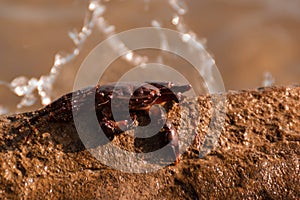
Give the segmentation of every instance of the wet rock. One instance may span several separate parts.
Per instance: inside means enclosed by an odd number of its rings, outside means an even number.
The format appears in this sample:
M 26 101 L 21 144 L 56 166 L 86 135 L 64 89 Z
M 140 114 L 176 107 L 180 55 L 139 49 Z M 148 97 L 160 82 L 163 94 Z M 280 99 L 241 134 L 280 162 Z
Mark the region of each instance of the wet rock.
M 198 157 L 209 129 L 215 131 L 211 111 L 212 105 L 212 96 L 201 96 L 197 99 L 189 99 L 184 102 L 181 109 L 175 106 L 169 114 L 175 124 L 184 137 L 186 133 L 194 134 L 193 143 L 182 156 L 180 164 L 163 167 L 157 171 L 146 173 L 126 173 L 102 164 L 89 152 L 81 142 L 73 123 L 59 122 L 50 122 L 46 120 L 37 118 L 35 123 L 31 124 L 32 113 L 0 117 L 0 199 L 6 199 L 136 199 L 280 199 L 300 199 L 300 87 L 275 87 L 273 88 L 263 88 L 253 91 L 229 92 L 226 96 L 226 105 L 223 111 L 225 118 L 224 124 L 221 128 L 221 133 L 213 149 L 203 158 Z M 126 137 L 120 136 L 112 142 L 127 150 L 132 150 L 135 143 Z M 179 117 L 185 118 L 184 123 L 179 123 Z

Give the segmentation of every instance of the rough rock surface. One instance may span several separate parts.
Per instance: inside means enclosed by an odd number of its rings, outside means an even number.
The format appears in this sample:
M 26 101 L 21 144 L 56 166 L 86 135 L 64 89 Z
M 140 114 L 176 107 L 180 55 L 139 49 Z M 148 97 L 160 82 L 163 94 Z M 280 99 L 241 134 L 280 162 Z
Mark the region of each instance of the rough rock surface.
M 102 164 L 93 157 L 83 146 L 72 123 L 48 122 L 42 119 L 33 125 L 27 124 L 30 113 L 11 116 L 0 116 L 0 199 L 300 199 L 300 87 L 276 87 L 272 88 L 264 88 L 252 91 L 229 92 L 226 96 L 226 118 L 218 143 L 212 151 L 203 158 L 199 159 L 197 155 L 211 119 L 209 110 L 211 105 L 211 96 L 199 96 L 197 106 L 186 101 L 185 105 L 190 111 L 189 121 L 197 121 L 198 127 L 190 127 L 189 122 L 180 126 L 181 131 L 196 131 L 196 137 L 194 143 L 182 157 L 180 163 L 174 166 L 168 166 L 152 173 L 125 173 Z M 179 114 L 175 107 L 169 115 L 174 118 Z M 122 138 L 116 138 L 115 144 L 122 143 Z M 194 112 L 200 113 L 200 118 L 195 118 Z M 126 147 L 126 142 L 122 144 Z

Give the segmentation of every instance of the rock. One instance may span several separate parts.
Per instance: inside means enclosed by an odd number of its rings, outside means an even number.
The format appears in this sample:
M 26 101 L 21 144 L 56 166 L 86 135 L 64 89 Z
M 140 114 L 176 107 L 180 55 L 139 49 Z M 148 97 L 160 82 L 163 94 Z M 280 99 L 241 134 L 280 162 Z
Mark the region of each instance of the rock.
M 84 147 L 79 138 L 73 123 L 59 122 L 52 122 L 37 118 L 34 124 L 29 123 L 36 112 L 0 117 L 0 199 L 7 199 L 223 199 L 300 199 L 300 87 L 283 87 L 263 88 L 253 91 L 229 92 L 226 96 L 225 124 L 221 128 L 221 134 L 214 148 L 202 158 L 198 157 L 206 134 L 210 127 L 215 131 L 211 118 L 210 110 L 212 105 L 212 96 L 201 96 L 197 99 L 184 101 L 182 113 L 176 106 L 169 114 L 182 133 L 196 134 L 192 144 L 183 155 L 179 164 L 167 166 L 153 172 L 145 173 L 126 173 L 102 164 Z M 121 136 L 113 141 L 116 145 L 121 144 L 126 148 L 127 142 Z M 181 113 L 186 120 L 181 125 L 178 121 Z M 199 117 L 194 113 L 200 113 Z

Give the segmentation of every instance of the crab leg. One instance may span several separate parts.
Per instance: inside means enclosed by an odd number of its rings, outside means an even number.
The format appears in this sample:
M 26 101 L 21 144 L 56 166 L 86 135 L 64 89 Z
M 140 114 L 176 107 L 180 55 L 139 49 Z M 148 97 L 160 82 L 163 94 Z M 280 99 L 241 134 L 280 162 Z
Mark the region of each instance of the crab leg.
M 137 126 L 137 122 L 135 120 L 131 123 L 127 123 L 129 122 L 126 120 L 119 121 L 109 120 L 105 120 L 99 123 L 103 131 L 107 137 L 111 140 L 115 137 L 114 136 L 122 133 L 127 130 L 129 130 Z
M 175 165 L 179 163 L 180 159 L 179 145 L 178 140 L 178 133 L 176 129 L 172 124 L 170 121 L 167 121 L 163 128 L 165 132 L 165 136 L 167 144 L 172 149 L 173 157 L 175 160 Z

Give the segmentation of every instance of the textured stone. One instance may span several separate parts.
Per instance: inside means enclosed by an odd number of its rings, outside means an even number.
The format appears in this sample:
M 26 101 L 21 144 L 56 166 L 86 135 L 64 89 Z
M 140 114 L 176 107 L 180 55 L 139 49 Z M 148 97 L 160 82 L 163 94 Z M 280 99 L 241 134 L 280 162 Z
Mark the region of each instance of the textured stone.
M 139 174 L 122 172 L 111 168 L 100 163 L 83 146 L 72 123 L 48 122 L 42 119 L 37 119 L 37 123 L 33 125 L 28 124 L 31 113 L 0 117 L 0 199 L 7 199 L 139 199 L 300 199 L 300 87 L 288 87 L 263 88 L 253 91 L 229 92 L 226 96 L 225 122 L 218 143 L 210 153 L 203 158 L 198 158 L 199 149 L 211 121 L 210 109 L 212 105 L 210 96 L 202 96 L 184 103 L 184 108 L 190 112 L 182 112 L 189 120 L 180 125 L 180 132 L 195 132 L 196 136 L 193 144 L 182 156 L 181 162 L 175 166 L 167 166 L 155 172 Z M 174 123 L 178 125 L 179 109 L 175 106 L 169 115 L 174 119 Z M 112 142 L 127 146 L 121 136 Z M 199 127 L 190 127 L 197 123 Z M 200 113 L 199 117 L 194 113 Z

